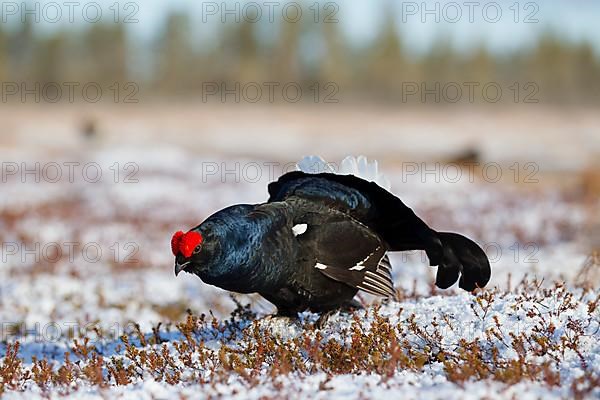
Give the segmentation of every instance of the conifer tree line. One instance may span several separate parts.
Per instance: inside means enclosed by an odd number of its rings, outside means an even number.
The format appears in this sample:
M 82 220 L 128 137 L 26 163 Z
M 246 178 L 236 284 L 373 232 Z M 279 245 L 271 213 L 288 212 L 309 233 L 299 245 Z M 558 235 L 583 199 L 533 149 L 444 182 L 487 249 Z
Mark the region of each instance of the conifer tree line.
M 459 51 L 453 47 L 449 38 L 442 36 L 426 54 L 419 56 L 409 54 L 398 28 L 399 22 L 390 17 L 384 20 L 375 39 L 364 45 L 356 45 L 343 32 L 338 23 L 288 22 L 262 29 L 259 23 L 245 21 L 219 24 L 217 33 L 208 40 L 193 33 L 194 19 L 187 14 L 171 13 L 150 41 L 140 42 L 123 23 L 95 23 L 79 29 L 76 33 L 69 29 L 41 32 L 35 24 L 26 21 L 13 29 L 0 25 L 0 82 L 96 82 L 106 87 L 118 82 L 135 82 L 139 87 L 139 98 L 200 98 L 208 81 L 233 89 L 235 83 L 295 82 L 306 89 L 317 82 L 322 88 L 331 81 L 337 87 L 335 97 L 341 102 L 375 101 L 438 104 L 469 102 L 468 93 L 470 87 L 476 94 L 472 102 L 487 101 L 480 93 L 485 84 L 493 82 L 504 90 L 501 102 L 537 102 L 545 104 L 596 104 L 600 102 L 600 60 L 590 43 L 566 41 L 549 31 L 541 36 L 533 46 L 506 54 L 496 54 L 482 46 L 470 52 Z M 460 87 L 463 96 L 456 102 L 456 91 Z M 436 84 L 442 97 L 436 100 Z M 302 100 L 311 101 L 312 97 L 307 96 Z

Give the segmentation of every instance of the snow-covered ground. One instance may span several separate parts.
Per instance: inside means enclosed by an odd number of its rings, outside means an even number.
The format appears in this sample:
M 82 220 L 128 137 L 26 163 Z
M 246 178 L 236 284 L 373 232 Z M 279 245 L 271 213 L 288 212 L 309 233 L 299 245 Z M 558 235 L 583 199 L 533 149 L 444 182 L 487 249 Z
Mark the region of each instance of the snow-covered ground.
M 158 149 L 136 147 L 53 154 L 3 149 L 0 206 L 0 233 L 2 264 L 0 271 L 0 393 L 9 398 L 30 398 L 76 394 L 80 398 L 200 398 L 220 395 L 237 398 L 373 398 L 391 395 L 407 398 L 580 398 L 600 396 L 600 299 L 598 263 L 590 255 L 597 244 L 590 239 L 599 199 L 523 179 L 527 167 L 522 165 L 518 184 L 495 181 L 477 169 L 473 178 L 456 179 L 450 170 L 414 170 L 415 165 L 381 166 L 392 182 L 392 191 L 435 229 L 459 231 L 479 242 L 491 258 L 493 273 L 488 289 L 473 296 L 455 288 L 444 291 L 433 288 L 434 272 L 421 252 L 392 255 L 395 280 L 402 301 L 381 304 L 376 298 L 360 295 L 366 309 L 355 314 L 335 314 L 321 331 L 313 326 L 318 316 L 306 313 L 297 321 L 264 318 L 274 310 L 268 302 L 255 296 L 232 296 L 185 273 L 175 279 L 169 243 L 172 232 L 193 227 L 213 212 L 229 204 L 265 201 L 267 183 L 294 166 L 285 160 L 217 159 L 166 147 Z M 237 304 L 251 305 L 230 316 Z M 505 177 L 516 172 L 506 167 Z

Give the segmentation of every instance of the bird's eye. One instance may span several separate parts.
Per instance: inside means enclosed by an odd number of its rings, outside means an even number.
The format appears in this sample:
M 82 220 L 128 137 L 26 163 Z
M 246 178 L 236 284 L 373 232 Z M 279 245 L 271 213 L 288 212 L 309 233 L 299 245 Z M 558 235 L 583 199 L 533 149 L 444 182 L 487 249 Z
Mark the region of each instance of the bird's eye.
M 193 254 L 197 254 L 199 253 L 201 249 L 201 245 L 197 245 L 199 246 L 196 246 L 193 252 Z

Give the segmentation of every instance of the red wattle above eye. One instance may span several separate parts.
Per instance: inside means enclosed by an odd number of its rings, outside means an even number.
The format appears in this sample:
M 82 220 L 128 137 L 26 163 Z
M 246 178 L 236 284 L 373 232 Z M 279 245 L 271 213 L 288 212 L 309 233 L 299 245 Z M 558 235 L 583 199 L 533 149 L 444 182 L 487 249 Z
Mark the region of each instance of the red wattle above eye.
M 183 233 L 182 231 L 177 231 L 173 236 L 171 240 L 171 246 L 173 254 L 176 256 L 180 253 L 187 258 L 191 256 L 195 248 L 202 243 L 203 239 L 200 233 L 195 231 L 191 231 L 187 233 Z
M 181 231 L 177 231 L 173 236 L 171 240 L 171 249 L 174 256 L 178 255 L 181 240 L 185 233 Z

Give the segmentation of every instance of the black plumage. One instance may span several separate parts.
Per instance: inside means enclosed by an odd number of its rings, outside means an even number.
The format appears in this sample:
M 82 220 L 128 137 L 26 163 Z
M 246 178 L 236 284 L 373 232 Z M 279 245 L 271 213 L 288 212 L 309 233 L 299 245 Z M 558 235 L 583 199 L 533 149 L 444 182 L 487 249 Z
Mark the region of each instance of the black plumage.
M 333 310 L 350 304 L 358 290 L 385 297 L 395 297 L 388 255 L 389 251 L 425 250 L 431 265 L 438 265 L 436 285 L 446 289 L 458 281 L 461 288 L 470 291 L 486 285 L 491 275 L 489 262 L 483 250 L 470 239 L 455 233 L 437 232 L 430 228 L 408 207 L 398 198 L 376 184 L 351 175 L 339 175 L 327 173 L 311 174 L 298 171 L 288 173 L 269 185 L 269 199 L 267 203 L 252 205 L 247 204 L 231 206 L 216 213 L 191 231 L 202 234 L 202 242 L 188 258 L 182 253 L 176 254 L 176 274 L 183 270 L 198 275 L 203 281 L 227 290 L 243 293 L 258 293 L 277 306 L 279 314 L 290 315 L 308 309 L 319 312 Z

